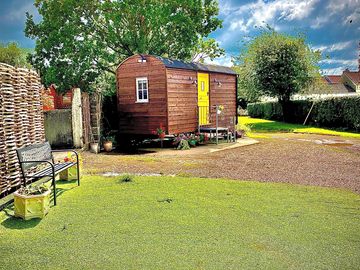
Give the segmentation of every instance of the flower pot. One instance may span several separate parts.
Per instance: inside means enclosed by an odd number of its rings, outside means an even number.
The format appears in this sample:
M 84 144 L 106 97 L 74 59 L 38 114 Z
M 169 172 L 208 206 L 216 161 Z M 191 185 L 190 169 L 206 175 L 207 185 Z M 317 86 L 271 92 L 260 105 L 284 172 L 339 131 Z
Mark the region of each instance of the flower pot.
M 99 143 L 93 142 L 94 143 L 90 143 L 90 150 L 91 152 L 96 154 L 100 152 L 100 148 Z
M 165 137 L 165 133 L 161 133 L 159 135 L 158 133 L 158 137 L 161 139 L 164 139 Z
M 106 152 L 110 152 L 112 151 L 112 147 L 113 147 L 112 141 L 105 141 L 103 144 L 104 149 Z
M 24 195 L 20 194 L 16 191 L 14 194 L 14 211 L 16 217 L 20 217 L 27 220 L 34 218 L 43 218 L 48 212 L 50 208 L 50 189 L 42 194 L 36 195 Z

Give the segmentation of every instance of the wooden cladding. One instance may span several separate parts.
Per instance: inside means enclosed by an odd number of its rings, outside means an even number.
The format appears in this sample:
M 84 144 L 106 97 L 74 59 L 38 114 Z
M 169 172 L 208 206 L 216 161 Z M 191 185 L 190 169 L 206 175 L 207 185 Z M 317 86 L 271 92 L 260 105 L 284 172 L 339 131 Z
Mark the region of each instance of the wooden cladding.
M 223 127 L 232 128 L 234 124 L 234 119 L 233 119 L 236 115 L 236 76 L 225 74 L 212 73 L 210 76 L 210 104 L 213 108 L 213 113 L 211 113 L 211 123 L 215 124 L 216 118 L 214 107 L 216 105 L 223 105 L 224 109 L 222 113 L 218 116 L 219 126 Z
M 151 135 L 161 124 L 168 135 L 196 131 L 198 127 L 198 100 L 197 71 L 193 70 L 174 68 L 166 68 L 162 61 L 153 56 L 145 55 L 146 61 L 143 63 L 141 55 L 134 55 L 123 62 L 117 69 L 117 94 L 119 121 L 119 130 L 120 134 Z M 230 127 L 236 114 L 236 75 L 207 72 L 200 72 L 209 74 L 209 83 L 210 107 L 214 105 L 224 105 L 224 112 L 219 119 L 221 126 Z M 149 101 L 144 103 L 136 103 L 136 78 L 146 77 L 148 81 L 148 89 Z M 215 126 L 215 113 L 210 119 L 211 125 Z
M 151 134 L 161 125 L 167 130 L 166 83 L 166 73 L 165 68 L 161 61 L 153 57 L 148 57 L 146 62 L 140 62 L 137 60 L 141 60 L 141 56 L 132 56 L 122 63 L 117 70 L 117 91 L 119 119 L 119 133 L 136 134 Z M 148 102 L 137 103 L 136 88 L 136 79 L 146 77 L 148 81 Z
M 198 123 L 197 114 L 197 86 L 194 82 L 195 79 L 196 81 L 197 73 L 191 70 L 173 69 L 167 69 L 167 75 L 168 119 L 169 126 L 168 127 L 168 134 L 176 134 L 178 133 L 195 131 L 197 127 L 197 121 Z

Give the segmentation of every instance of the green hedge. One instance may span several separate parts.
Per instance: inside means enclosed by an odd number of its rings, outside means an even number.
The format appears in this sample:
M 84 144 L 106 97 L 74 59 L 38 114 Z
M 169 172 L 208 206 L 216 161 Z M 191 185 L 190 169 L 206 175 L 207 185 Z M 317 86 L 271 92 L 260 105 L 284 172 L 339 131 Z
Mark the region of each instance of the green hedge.
M 349 130 L 360 132 L 360 97 L 340 97 L 329 99 L 316 101 L 313 109 L 307 122 L 312 125 Z M 280 104 L 276 102 L 268 102 L 266 103 L 252 103 L 247 106 L 249 116 L 256 118 L 261 118 L 281 121 L 283 118 L 283 113 Z M 288 122 L 302 124 L 312 105 L 312 101 L 306 100 L 300 101 L 291 101 L 291 109 L 287 116 Z

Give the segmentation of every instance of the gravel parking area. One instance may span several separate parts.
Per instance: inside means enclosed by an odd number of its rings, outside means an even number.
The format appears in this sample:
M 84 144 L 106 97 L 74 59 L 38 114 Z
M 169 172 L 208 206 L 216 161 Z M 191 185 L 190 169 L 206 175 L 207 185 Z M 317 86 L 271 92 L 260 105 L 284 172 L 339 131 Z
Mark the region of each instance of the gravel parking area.
M 225 178 L 267 182 L 283 182 L 297 184 L 344 188 L 360 193 L 360 140 L 343 138 L 332 136 L 286 133 L 266 133 L 258 136 L 259 143 L 227 150 L 209 153 L 205 153 L 201 151 L 187 150 L 188 154 L 181 154 L 176 150 L 145 151 L 137 154 L 111 153 L 92 154 L 84 151 L 84 165 L 86 173 L 110 173 L 157 174 Z

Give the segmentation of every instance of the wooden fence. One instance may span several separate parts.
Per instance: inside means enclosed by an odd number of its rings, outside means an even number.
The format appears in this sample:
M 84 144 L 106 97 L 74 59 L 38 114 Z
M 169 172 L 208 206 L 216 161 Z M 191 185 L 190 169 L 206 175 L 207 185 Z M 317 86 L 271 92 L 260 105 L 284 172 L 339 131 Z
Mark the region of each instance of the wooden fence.
M 39 76 L 33 71 L 27 69 L 15 68 L 6 64 L 0 63 L 0 197 L 2 197 L 20 186 L 23 180 L 21 177 L 20 170 L 15 149 L 31 144 L 43 142 L 45 139 L 41 97 L 40 92 L 42 87 Z

